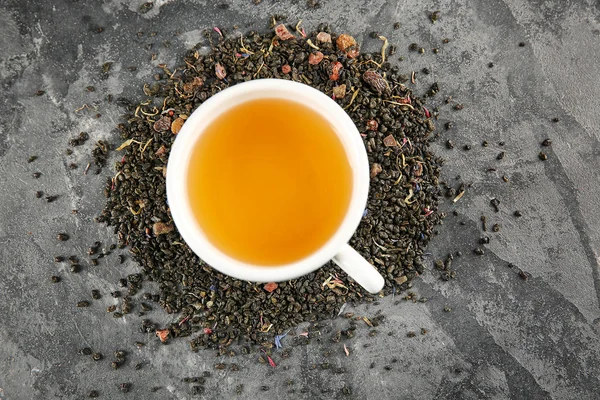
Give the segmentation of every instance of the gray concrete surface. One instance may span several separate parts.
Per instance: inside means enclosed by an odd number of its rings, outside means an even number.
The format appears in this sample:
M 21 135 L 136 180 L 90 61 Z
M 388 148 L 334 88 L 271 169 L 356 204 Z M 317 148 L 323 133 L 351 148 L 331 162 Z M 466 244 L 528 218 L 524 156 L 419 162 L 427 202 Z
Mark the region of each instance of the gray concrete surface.
M 106 0 L 101 2 L 69 0 L 39 1 L 1 0 L 0 5 L 0 305 L 0 399 L 82 399 L 93 388 L 105 399 L 185 399 L 193 397 L 181 378 L 212 370 L 203 398 L 510 399 L 596 399 L 600 397 L 600 228 L 600 62 L 600 2 L 591 0 L 465 0 L 422 2 L 415 0 L 321 0 L 321 9 L 308 9 L 304 0 L 282 1 L 264 0 L 257 6 L 250 0 L 192 1 L 160 1 L 144 16 L 137 12 L 142 1 Z M 107 244 L 115 242 L 109 230 L 91 221 L 103 205 L 102 176 L 82 173 L 94 141 L 108 138 L 115 144 L 114 129 L 122 110 L 103 101 L 106 95 L 142 97 L 140 86 L 151 79 L 154 64 L 176 65 L 183 51 L 201 40 L 202 29 L 214 27 L 266 28 L 269 14 L 287 14 L 290 23 L 302 18 L 307 29 L 329 20 L 338 32 L 353 33 L 366 49 L 375 50 L 381 44 L 367 36 L 373 30 L 386 35 L 406 59 L 398 64 L 407 72 L 429 67 L 431 75 L 418 74 L 417 92 L 424 92 L 434 80 L 441 84 L 440 96 L 431 103 L 440 105 L 440 139 L 434 150 L 447 160 L 443 176 L 451 183 L 457 175 L 474 185 L 458 203 L 443 205 L 450 214 L 430 247 L 429 272 L 415 282 L 415 291 L 430 301 L 418 304 L 385 297 L 378 305 L 358 307 L 356 315 L 373 315 L 380 309 L 388 318 L 374 339 L 362 327 L 348 345 L 352 354 L 345 356 L 341 344 L 331 343 L 326 332 L 348 325 L 341 319 L 328 321 L 321 342 L 295 349 L 288 360 L 276 353 L 277 369 L 256 363 L 256 356 L 221 360 L 240 364 L 239 372 L 214 371 L 215 352 L 191 353 L 184 339 L 162 347 L 155 338 L 138 333 L 139 318 L 112 319 L 103 310 L 114 301 L 109 295 L 118 278 L 137 269 L 131 262 L 119 266 L 113 257 L 74 276 L 52 261 L 55 254 L 85 254 L 86 248 L 98 238 Z M 453 261 L 459 277 L 452 282 L 441 282 L 432 267 L 432 261 L 458 249 L 465 255 Z M 479 218 L 482 214 L 501 226 L 481 258 L 471 254 L 481 233 Z M 86 130 L 93 139 L 70 156 L 65 154 L 69 137 Z M 119 347 L 131 351 L 127 365 L 114 372 L 109 366 L 110 354 Z M 105 295 L 89 309 L 76 309 L 76 301 L 88 299 L 90 289 L 99 288 Z M 99 363 L 75 353 L 86 345 L 108 356 Z M 539 143 L 547 137 L 553 140 L 546 163 L 538 160 Z M 327 359 L 334 366 L 345 366 L 343 375 L 310 367 Z M 61 196 L 50 205 L 34 197 L 36 189 Z M 441 103 L 449 94 L 466 106 L 460 113 Z M 114 62 L 108 80 L 99 80 L 100 64 Z M 407 52 L 411 41 L 428 48 L 425 56 Z M 151 319 L 165 324 L 175 318 L 155 309 Z M 100 118 L 88 110 L 75 112 L 82 104 L 96 102 Z M 125 395 L 116 389 L 120 382 L 132 382 L 132 391 Z M 506 158 L 497 162 L 498 141 L 505 141 Z M 494 213 L 488 202 L 493 196 L 501 200 L 500 213 Z M 57 244 L 55 234 L 66 230 L 73 239 Z M 432 10 L 441 10 L 440 20 L 433 26 L 427 16 Z M 532 274 L 528 282 L 518 278 L 518 267 Z M 453 119 L 457 128 L 444 132 L 442 124 Z M 458 147 L 448 151 L 443 143 L 450 137 Z M 64 280 L 55 286 L 48 279 L 58 273 Z M 139 351 L 131 345 L 138 340 L 149 343 Z M 468 143 L 474 147 L 468 154 L 458 148 Z M 33 153 L 40 158 L 29 165 L 26 160 Z M 517 208 L 524 213 L 519 220 L 511 215 Z M 417 338 L 406 338 L 407 331 L 417 331 Z M 241 396 L 234 393 L 238 384 L 244 384 Z M 139 360 L 145 363 L 142 370 L 132 368 Z M 30 176 L 35 170 L 44 174 L 37 180 Z M 432 46 L 442 49 L 437 56 L 430 52 Z M 69 170 L 70 162 L 78 162 L 79 169 Z M 90 84 L 97 88 L 92 94 L 84 89 Z M 399 30 L 391 29 L 394 21 L 402 23 Z M 344 395 L 342 388 L 351 387 L 352 394 Z M 165 387 L 151 394 L 152 386 Z

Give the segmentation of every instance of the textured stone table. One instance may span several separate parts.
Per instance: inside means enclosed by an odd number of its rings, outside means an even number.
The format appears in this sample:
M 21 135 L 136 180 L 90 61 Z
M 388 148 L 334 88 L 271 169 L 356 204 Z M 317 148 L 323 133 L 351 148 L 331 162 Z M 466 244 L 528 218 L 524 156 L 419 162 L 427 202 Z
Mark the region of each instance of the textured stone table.
M 140 1 L 4 0 L 0 3 L 0 272 L 0 399 L 82 399 L 93 388 L 105 399 L 191 399 L 190 387 L 180 379 L 209 369 L 213 373 L 201 398 L 505 399 L 597 399 L 600 394 L 600 273 L 599 269 L 600 235 L 600 5 L 597 1 L 437 0 L 426 6 L 415 0 L 322 0 L 320 9 L 309 9 L 304 0 L 282 1 L 264 0 L 256 6 L 251 0 L 189 1 L 158 1 L 147 14 L 139 14 Z M 431 75 L 419 74 L 415 92 L 422 93 L 436 80 L 442 89 L 431 106 L 440 105 L 439 138 L 433 149 L 446 160 L 443 178 L 452 183 L 457 175 L 473 185 L 457 204 L 446 201 L 442 207 L 450 215 L 429 247 L 428 273 L 415 281 L 415 293 L 430 300 L 422 304 L 385 297 L 379 304 L 354 310 L 371 316 L 380 309 L 387 318 L 374 339 L 363 328 L 351 342 L 349 357 L 324 334 L 322 342 L 297 349 L 275 369 L 257 363 L 255 357 L 236 357 L 240 372 L 213 371 L 214 352 L 191 353 L 185 339 L 163 347 L 155 338 L 138 333 L 139 318 L 112 319 L 103 310 L 114 301 L 107 293 L 116 288 L 117 279 L 138 269 L 131 261 L 119 266 L 115 255 L 77 275 L 52 262 L 55 254 L 84 254 L 88 246 L 99 238 L 105 245 L 116 242 L 110 230 L 91 221 L 103 205 L 103 175 L 82 174 L 94 142 L 100 138 L 118 142 L 113 130 L 123 110 L 104 101 L 107 94 L 141 99 L 141 84 L 151 80 L 157 63 L 178 64 L 183 51 L 202 40 L 202 31 L 213 26 L 267 29 L 270 14 L 286 14 L 291 24 L 302 18 L 307 29 L 330 20 L 337 31 L 351 33 L 369 50 L 377 50 L 381 42 L 368 36 L 372 30 L 382 33 L 398 46 L 403 72 L 430 68 Z M 457 279 L 443 283 L 433 268 L 433 261 L 459 249 L 464 255 L 454 259 Z M 501 226 L 482 256 L 472 254 L 481 233 L 480 215 Z M 119 347 L 129 350 L 128 364 L 115 372 L 109 367 L 110 354 Z M 68 139 L 84 130 L 92 139 L 67 157 Z M 74 307 L 96 287 L 105 295 L 86 310 Z M 342 375 L 310 366 L 322 363 L 327 348 L 333 353 L 327 362 L 347 369 Z M 103 353 L 107 359 L 97 362 L 75 353 L 85 345 Z M 538 159 L 541 141 L 552 138 L 546 163 Z M 466 106 L 457 112 L 442 101 L 449 94 Z M 151 318 L 162 325 L 175 318 L 155 309 Z M 34 196 L 36 189 L 60 197 L 50 204 Z M 108 79 L 100 80 L 101 64 L 113 61 Z M 424 56 L 407 50 L 413 41 L 428 49 Z M 54 236 L 61 231 L 69 232 L 72 240 L 58 244 Z M 116 389 L 120 382 L 132 382 L 131 393 L 123 394 Z M 428 13 L 439 9 L 442 13 L 436 25 L 429 22 Z M 499 214 L 489 206 L 493 196 L 501 201 Z M 328 330 L 339 329 L 345 321 L 328 321 Z M 96 104 L 97 110 L 74 111 L 84 104 Z M 139 339 L 149 344 L 138 351 L 132 344 Z M 58 273 L 63 281 L 53 285 L 48 278 Z M 442 125 L 452 119 L 456 127 L 446 132 Z M 518 276 L 521 269 L 531 275 L 527 282 Z M 456 144 L 454 151 L 445 148 L 447 138 Z M 499 151 L 507 151 L 504 160 L 495 160 Z M 26 163 L 31 154 L 39 157 L 34 163 Z M 524 214 L 520 219 L 512 215 L 517 208 Z M 145 363 L 139 372 L 132 367 L 138 362 Z M 242 395 L 235 395 L 235 388 L 242 383 Z M 468 153 L 461 149 L 467 143 L 473 147 Z M 393 22 L 400 21 L 401 29 L 393 30 Z M 34 171 L 43 173 L 39 179 L 31 178 Z M 73 171 L 67 166 L 73 162 L 80 166 Z M 152 394 L 152 386 L 164 387 Z

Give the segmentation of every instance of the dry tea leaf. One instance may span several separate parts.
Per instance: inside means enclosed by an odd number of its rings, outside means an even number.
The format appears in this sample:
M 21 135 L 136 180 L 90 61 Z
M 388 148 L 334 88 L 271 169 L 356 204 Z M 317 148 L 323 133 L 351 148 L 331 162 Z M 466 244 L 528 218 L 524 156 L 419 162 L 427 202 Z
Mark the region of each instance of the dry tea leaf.
M 399 285 L 400 285 L 406 282 L 409 279 L 404 275 L 394 278 L 395 282 Z
M 383 139 L 383 142 L 386 147 L 393 147 L 398 146 L 398 144 L 396 140 L 392 134 L 389 135 Z
M 363 75 L 363 80 L 370 85 L 371 88 L 380 95 L 384 93 L 389 92 L 390 88 L 387 82 L 380 74 L 373 70 L 367 70 Z
M 288 31 L 284 24 L 280 24 L 275 27 L 275 32 L 279 39 L 283 40 L 287 40 L 295 38 L 295 36 Z
M 330 73 L 329 78 L 334 81 L 336 81 L 339 79 L 340 73 L 343 68 L 343 65 L 338 61 L 335 62 L 330 65 Z
M 215 73 L 217 77 L 217 78 L 221 80 L 225 78 L 227 74 L 226 70 L 222 64 L 220 63 L 216 63 L 215 66 Z
M 182 127 L 185 121 L 183 118 L 179 117 L 172 122 L 171 127 L 171 132 L 174 134 L 178 134 Z
M 371 167 L 370 177 L 373 178 L 377 176 L 381 171 L 382 173 L 382 168 L 380 164 L 376 163 L 374 163 Z
M 359 49 L 358 45 L 356 41 L 352 36 L 346 34 L 342 34 L 338 36 L 336 42 L 337 48 L 342 51 L 346 54 L 348 58 L 356 58 L 359 54 Z
M 312 65 L 316 65 L 320 63 L 322 61 L 323 57 L 323 53 L 319 51 L 317 51 L 313 53 L 310 53 L 308 59 L 308 63 Z
M 316 37 L 317 41 L 318 41 L 322 43 L 332 43 L 331 36 L 329 33 L 323 32 L 319 32 Z
M 344 83 L 333 88 L 333 96 L 337 99 L 341 99 L 345 97 L 346 93 L 346 86 Z
M 171 117 L 165 115 L 155 122 L 153 126 L 154 130 L 160 132 L 169 130 L 171 126 L 171 121 L 172 121 Z
M 163 222 L 155 222 L 152 228 L 155 236 L 156 236 L 169 233 L 173 231 L 174 227 L 172 224 L 168 224 Z
M 277 289 L 278 288 L 278 284 L 275 282 L 270 282 L 266 284 L 263 287 L 264 290 L 270 293 Z

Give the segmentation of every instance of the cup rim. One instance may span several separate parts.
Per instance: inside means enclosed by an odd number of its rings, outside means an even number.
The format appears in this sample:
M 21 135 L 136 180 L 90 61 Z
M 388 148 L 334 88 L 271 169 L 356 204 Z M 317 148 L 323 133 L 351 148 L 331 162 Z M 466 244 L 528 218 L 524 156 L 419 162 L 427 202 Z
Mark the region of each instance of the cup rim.
M 196 255 L 215 270 L 238 279 L 257 282 L 282 281 L 293 279 L 314 271 L 333 258 L 351 238 L 363 216 L 369 189 L 369 171 L 367 153 L 358 130 L 349 116 L 334 100 L 318 90 L 302 83 L 280 79 L 259 79 L 236 84 L 212 96 L 197 108 L 186 121 L 173 143 L 167 165 L 166 184 L 167 200 L 173 220 L 181 236 Z M 191 150 L 202 135 L 203 130 L 220 114 L 243 102 L 261 98 L 282 98 L 302 103 L 314 110 L 329 121 L 343 144 L 352 171 L 353 181 L 352 196 L 345 216 L 335 233 L 318 250 L 303 258 L 288 264 L 272 266 L 262 266 L 249 264 L 225 254 L 210 242 L 192 213 L 187 192 L 187 171 Z

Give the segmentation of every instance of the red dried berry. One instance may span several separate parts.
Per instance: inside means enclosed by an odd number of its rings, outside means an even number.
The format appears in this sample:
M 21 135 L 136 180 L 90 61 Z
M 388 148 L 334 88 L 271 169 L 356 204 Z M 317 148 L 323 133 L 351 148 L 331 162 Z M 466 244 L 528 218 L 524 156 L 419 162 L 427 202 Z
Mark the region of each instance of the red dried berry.
M 330 71 L 329 78 L 334 81 L 338 80 L 342 69 L 343 69 L 343 65 L 338 61 L 335 62 L 330 65 Z
M 308 63 L 312 65 L 316 65 L 320 63 L 322 60 L 324 56 L 322 55 L 324 54 L 319 51 L 316 51 L 316 52 L 309 54 L 308 61 Z
M 366 125 L 368 130 L 375 131 L 378 129 L 378 123 L 376 120 L 372 119 L 368 121 L 367 121 Z
M 280 24 L 275 27 L 275 32 L 279 39 L 283 40 L 287 40 L 295 38 L 295 36 L 288 31 L 284 24 Z
M 356 41 L 352 36 L 346 34 L 342 34 L 338 36 L 336 42 L 337 48 L 342 51 L 346 54 L 348 58 L 356 58 L 359 54 L 359 47 Z

